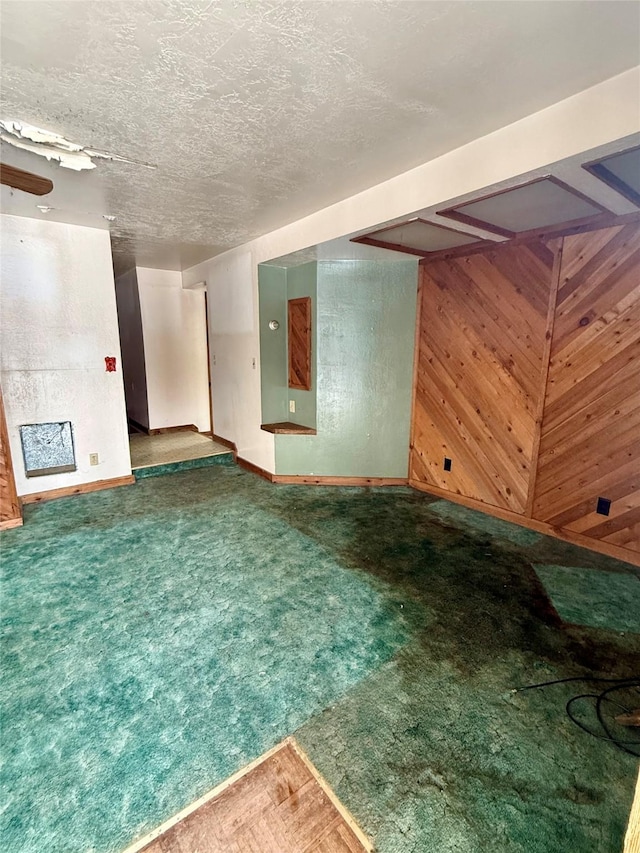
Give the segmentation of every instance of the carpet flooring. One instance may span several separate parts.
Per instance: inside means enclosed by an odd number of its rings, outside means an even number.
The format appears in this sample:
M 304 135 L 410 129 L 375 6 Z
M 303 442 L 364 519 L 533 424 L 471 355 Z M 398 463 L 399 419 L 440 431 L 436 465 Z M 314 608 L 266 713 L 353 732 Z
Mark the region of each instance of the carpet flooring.
M 579 567 L 613 577 L 634 571 L 626 565 L 541 536 L 523 537 L 513 528 L 409 490 L 273 486 L 229 463 L 140 480 L 133 486 L 26 507 L 25 527 L 2 534 L 2 642 L 3 808 L 0 847 L 8 853 L 116 853 L 292 733 L 381 853 L 476 851 L 550 853 L 619 851 L 633 794 L 635 759 L 580 731 L 565 717 L 564 704 L 581 686 L 564 685 L 514 694 L 519 685 L 577 675 L 630 676 L 640 657 L 640 636 L 611 628 L 565 625 L 553 608 L 532 565 Z

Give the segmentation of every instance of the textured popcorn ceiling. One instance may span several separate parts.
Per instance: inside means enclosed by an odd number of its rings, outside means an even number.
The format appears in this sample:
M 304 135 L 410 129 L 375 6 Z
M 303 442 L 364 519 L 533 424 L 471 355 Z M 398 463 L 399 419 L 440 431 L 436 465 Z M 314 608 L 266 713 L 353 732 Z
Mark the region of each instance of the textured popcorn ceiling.
M 300 2 L 296 0 L 143 2 L 6 2 L 2 3 L 3 118 L 21 120 L 57 132 L 79 143 L 158 165 L 154 171 L 123 163 L 100 162 L 92 173 L 73 174 L 32 154 L 2 145 L 5 161 L 53 178 L 55 190 L 42 200 L 2 187 L 3 212 L 40 217 L 36 202 L 53 206 L 50 218 L 107 228 L 102 213 L 118 216 L 112 225 L 117 263 L 182 268 L 320 209 L 638 64 L 639 5 L 629 2 L 355 2 Z

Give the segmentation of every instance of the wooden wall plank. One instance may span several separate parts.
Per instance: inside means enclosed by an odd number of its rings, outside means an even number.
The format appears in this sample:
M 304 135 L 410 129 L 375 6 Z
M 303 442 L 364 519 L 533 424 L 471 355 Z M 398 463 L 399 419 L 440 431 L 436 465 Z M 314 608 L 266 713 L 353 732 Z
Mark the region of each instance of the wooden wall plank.
M 540 436 L 540 397 L 546 369 L 545 351 L 554 259 L 560 245 L 558 240 L 514 246 L 508 245 L 464 257 L 434 261 L 422 266 L 418 371 L 416 379 L 410 478 L 517 513 L 525 513 L 530 493 L 533 454 Z M 452 460 L 452 471 L 445 472 L 442 464 L 445 456 Z
M 611 227 L 543 241 L 517 242 L 463 256 L 435 259 L 422 265 L 409 479 L 412 485 L 487 505 L 487 512 L 519 515 L 562 537 L 578 537 L 581 543 L 591 541 L 597 550 L 622 549 L 631 557 L 640 553 L 640 224 L 634 220 Z M 595 512 L 598 496 L 612 501 L 608 517 Z M 443 471 L 444 456 L 453 460 L 452 471 Z
M 640 226 L 632 224 L 565 238 L 542 433 L 533 513 L 535 518 L 640 553 Z M 598 496 L 613 501 L 609 517 L 595 512 Z
M 7 529 L 22 525 L 22 516 L 21 505 L 17 494 L 12 464 L 10 448 L 2 395 L 0 388 L 0 529 Z

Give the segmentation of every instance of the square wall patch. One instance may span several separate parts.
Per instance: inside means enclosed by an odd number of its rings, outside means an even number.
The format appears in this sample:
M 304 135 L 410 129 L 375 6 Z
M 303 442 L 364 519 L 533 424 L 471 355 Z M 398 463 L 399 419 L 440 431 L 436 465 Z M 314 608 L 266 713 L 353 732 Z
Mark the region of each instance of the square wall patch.
M 26 477 L 30 477 L 76 471 L 76 464 L 71 421 L 60 422 L 20 425 L 20 433 Z

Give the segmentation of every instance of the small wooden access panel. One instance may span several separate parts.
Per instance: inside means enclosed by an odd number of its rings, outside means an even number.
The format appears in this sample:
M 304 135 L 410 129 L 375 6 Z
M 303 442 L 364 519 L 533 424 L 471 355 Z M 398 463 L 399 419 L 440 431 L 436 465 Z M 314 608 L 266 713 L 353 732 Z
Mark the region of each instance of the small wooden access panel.
M 311 345 L 312 333 L 311 300 L 310 296 L 288 300 L 288 388 L 307 391 L 311 390 Z

